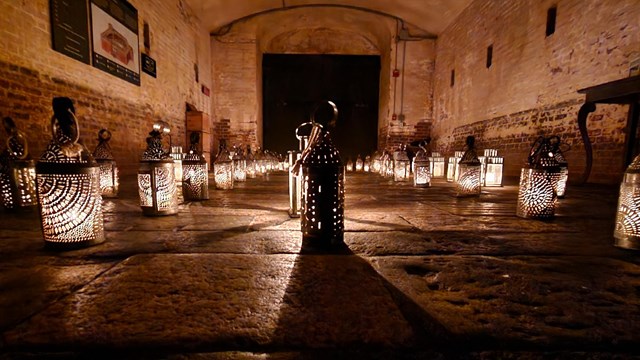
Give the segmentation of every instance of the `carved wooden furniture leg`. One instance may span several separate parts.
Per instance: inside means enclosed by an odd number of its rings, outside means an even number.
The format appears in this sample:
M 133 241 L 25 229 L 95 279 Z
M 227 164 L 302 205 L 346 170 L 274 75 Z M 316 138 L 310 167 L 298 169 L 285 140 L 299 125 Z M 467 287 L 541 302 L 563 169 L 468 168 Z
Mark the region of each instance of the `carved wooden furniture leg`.
M 587 119 L 588 115 L 596 109 L 595 103 L 587 102 L 580 107 L 578 114 L 578 124 L 582 139 L 585 147 L 586 157 L 586 166 L 581 178 L 579 179 L 578 184 L 582 185 L 582 184 L 586 183 L 591 171 L 593 158 L 592 150 L 592 146 L 588 135 L 587 128 Z

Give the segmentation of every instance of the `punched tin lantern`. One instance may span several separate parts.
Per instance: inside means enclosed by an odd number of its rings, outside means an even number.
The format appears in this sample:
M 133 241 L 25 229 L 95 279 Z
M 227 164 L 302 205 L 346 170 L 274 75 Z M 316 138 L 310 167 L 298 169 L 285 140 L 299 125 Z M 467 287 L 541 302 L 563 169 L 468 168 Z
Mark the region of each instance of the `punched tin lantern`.
M 477 155 L 475 148 L 475 138 L 472 136 L 468 136 L 466 140 L 466 150 L 461 157 L 456 172 L 456 197 L 479 196 L 481 192 L 481 163 Z
M 38 204 L 37 199 L 35 177 L 36 179 L 35 162 L 29 158 L 28 145 L 26 138 L 23 133 L 18 130 L 12 119 L 7 117 L 3 119 L 4 128 L 7 132 L 8 136 L 6 143 L 6 148 L 0 155 L 0 198 L 2 206 L 8 210 L 34 210 Z
M 301 217 L 301 228 L 304 242 L 321 247 L 330 247 L 342 244 L 344 236 L 344 175 L 345 171 L 337 149 L 333 145 L 328 131 L 313 120 L 318 107 L 313 111 L 311 120 L 313 127 L 308 147 L 304 151 L 301 159 L 295 167 L 294 172 L 299 167 L 302 173 L 303 181 L 303 199 Z M 334 103 L 328 102 L 333 112 L 333 119 L 328 123 L 334 123 L 338 115 L 338 110 Z
M 431 175 L 430 170 L 431 164 L 425 148 L 421 146 L 421 148 L 416 154 L 414 161 L 414 171 L 413 175 L 415 187 L 429 187 L 431 184 Z
M 485 149 L 484 153 L 485 157 L 485 166 L 483 180 L 483 186 L 490 187 L 501 187 L 503 182 L 503 176 L 504 158 L 500 156 L 499 157 L 496 149 Z
M 100 167 L 85 147 L 78 143 L 80 135 L 80 128 L 71 99 L 67 98 L 53 98 L 54 114 L 51 119 L 52 139 L 36 166 L 36 181 L 43 235 L 46 247 L 63 250 L 83 247 L 105 242 L 103 223 L 102 200 L 100 188 Z
M 138 173 L 138 187 L 140 199 L 140 204 L 144 215 L 149 216 L 157 216 L 172 215 L 178 213 L 178 198 L 175 175 L 174 161 L 169 152 L 165 150 L 162 143 L 163 135 L 169 132 L 167 123 L 159 122 L 154 124 L 152 130 L 147 138 L 147 147 L 142 156 Z
M 226 190 L 233 189 L 234 185 L 234 168 L 232 159 L 230 154 L 226 147 L 226 141 L 223 139 L 220 140 L 219 151 L 214 162 L 214 176 L 215 184 L 217 189 Z
M 354 165 L 353 161 L 349 158 L 346 165 L 346 171 L 350 172 L 354 171 Z
M 256 163 L 254 154 L 252 153 L 250 145 L 247 145 L 247 151 L 245 159 L 246 163 L 246 177 L 249 178 L 255 178 L 256 176 Z
M 183 176 L 182 187 L 184 199 L 188 201 L 196 201 L 209 199 L 208 184 L 209 186 L 208 175 L 208 170 L 207 163 L 203 155 L 199 150 L 200 136 L 199 132 L 192 132 L 190 135 L 190 147 L 182 162 L 182 168 Z
M 464 152 L 460 151 L 456 151 L 453 156 L 448 158 L 447 172 L 446 177 L 447 175 L 447 180 L 448 182 L 452 182 L 456 181 L 459 173 L 459 162 L 464 153 Z
M 623 248 L 640 250 L 640 155 L 638 155 L 628 167 L 625 172 L 620 188 L 617 210 L 614 234 L 615 242 L 615 246 Z
M 526 165 L 521 171 L 517 209 L 517 216 L 525 218 L 544 219 L 549 219 L 554 217 L 557 199 L 556 188 L 556 183 L 560 173 L 559 165 L 552 152 L 551 146 L 547 138 L 541 137 L 533 143 Z
M 372 156 L 371 165 L 371 171 L 376 173 L 380 173 L 381 171 L 381 158 L 382 154 L 376 150 Z
M 246 160 L 243 154 L 242 148 L 238 146 L 234 148 L 232 157 L 234 170 L 234 181 L 241 182 L 246 181 L 247 173 Z
M 394 181 L 399 182 L 404 181 L 408 181 L 410 177 L 411 173 L 411 162 L 406 151 L 406 146 L 400 146 L 398 150 L 394 152 L 393 159 L 393 169 Z
M 558 198 L 561 199 L 565 197 L 568 178 L 568 162 L 560 148 L 560 139 L 556 137 L 558 141 L 554 144 L 552 144 L 554 155 L 558 163 L 560 168 L 560 172 L 556 186 L 556 190 Z
M 363 165 L 363 171 L 366 172 L 370 172 L 371 170 L 371 156 L 369 155 L 367 155 L 364 160 Z
M 109 143 L 112 136 L 111 132 L 106 129 L 101 129 L 98 133 L 98 144 L 94 150 L 93 156 L 99 165 L 100 169 L 100 185 L 101 193 L 103 198 L 115 198 L 118 194 L 119 184 L 118 169 L 111 150 Z
M 432 178 L 445 178 L 445 157 L 438 152 L 432 152 L 430 159 L 429 157 L 430 163 L 430 171 Z
M 364 162 L 359 153 L 358 155 L 355 164 L 355 171 L 360 172 L 364 170 Z

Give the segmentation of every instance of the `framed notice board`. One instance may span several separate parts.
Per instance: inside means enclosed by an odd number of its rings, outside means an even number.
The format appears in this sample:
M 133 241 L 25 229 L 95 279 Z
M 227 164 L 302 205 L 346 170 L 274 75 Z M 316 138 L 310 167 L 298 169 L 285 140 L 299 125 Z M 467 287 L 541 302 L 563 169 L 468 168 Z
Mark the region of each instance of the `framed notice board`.
M 93 46 L 92 56 L 93 66 L 136 85 L 140 85 L 140 64 L 138 30 L 138 11 L 125 0 L 90 0 L 91 20 L 91 35 Z

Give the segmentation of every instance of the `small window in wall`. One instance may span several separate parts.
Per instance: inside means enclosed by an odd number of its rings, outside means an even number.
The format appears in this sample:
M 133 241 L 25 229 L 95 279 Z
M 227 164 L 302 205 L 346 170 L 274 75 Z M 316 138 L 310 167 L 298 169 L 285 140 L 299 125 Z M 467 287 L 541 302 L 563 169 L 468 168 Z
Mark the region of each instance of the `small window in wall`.
M 551 35 L 555 32 L 556 23 L 557 11 L 557 6 L 552 6 L 554 7 L 549 8 L 547 12 L 546 33 L 547 37 Z
M 450 86 L 453 87 L 455 82 L 455 69 L 452 69 L 451 71 L 450 82 Z
M 493 45 L 489 45 L 487 48 L 487 52 L 486 65 L 487 68 L 490 68 L 492 64 L 493 50 Z

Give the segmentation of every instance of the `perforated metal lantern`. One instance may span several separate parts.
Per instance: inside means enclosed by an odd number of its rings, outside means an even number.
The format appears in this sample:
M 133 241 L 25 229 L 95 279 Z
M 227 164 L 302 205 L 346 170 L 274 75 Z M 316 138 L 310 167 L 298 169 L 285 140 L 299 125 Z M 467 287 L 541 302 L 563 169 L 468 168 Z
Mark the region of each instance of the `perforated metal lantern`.
M 429 157 L 430 163 L 430 172 L 433 178 L 445 178 L 445 158 L 438 152 L 432 152 L 430 159 Z
M 4 118 L 3 123 L 8 135 L 6 143 L 6 148 L 0 155 L 0 198 L 2 206 L 8 210 L 33 210 L 38 206 L 35 179 L 36 178 L 35 163 L 29 158 L 28 145 L 26 138 L 23 133 L 19 131 L 11 118 Z
M 43 235 L 46 247 L 57 249 L 70 249 L 88 246 L 100 243 L 105 240 L 103 224 L 102 201 L 100 186 L 100 167 L 83 145 L 78 143 L 80 133 L 78 121 L 75 116 L 72 101 L 67 98 L 53 98 L 54 115 L 51 120 L 53 138 L 36 165 L 36 181 Z
M 557 138 L 557 145 L 552 144 L 553 148 L 554 155 L 559 165 L 560 169 L 560 173 L 556 185 L 556 189 L 557 195 L 560 199 L 565 197 L 568 178 L 569 173 L 568 170 L 568 162 L 564 156 L 563 152 L 560 149 L 560 140 L 561 139 Z
M 200 136 L 198 132 L 192 132 L 190 135 L 190 144 L 188 153 L 186 154 L 182 163 L 183 180 L 182 187 L 184 199 L 188 201 L 197 201 L 209 199 L 209 194 L 208 187 L 209 183 L 208 178 L 208 168 L 207 163 L 203 155 L 199 150 Z
M 409 180 L 411 175 L 411 162 L 403 145 L 398 150 L 394 152 L 393 159 L 393 173 L 394 181 L 400 182 Z
M 308 147 L 304 151 L 300 161 L 303 180 L 303 201 L 301 219 L 301 228 L 303 236 L 303 242 L 323 247 L 329 247 L 342 244 L 344 235 L 344 176 L 345 170 L 337 150 L 331 141 L 329 133 L 318 124 L 314 124 Z M 337 117 L 337 108 L 334 103 L 329 102 L 333 110 L 334 122 Z
M 447 172 L 446 176 L 448 182 L 452 182 L 457 180 L 457 177 L 459 173 L 459 162 L 464 153 L 464 152 L 460 151 L 456 151 L 452 157 L 449 157 L 447 167 Z
M 525 167 L 521 171 L 518 199 L 517 212 L 517 216 L 525 218 L 544 219 L 548 219 L 554 217 L 557 197 L 555 185 L 559 176 L 560 170 L 557 161 L 551 151 L 549 140 L 541 137 L 533 145 Z
M 370 172 L 371 170 L 371 156 L 367 155 L 364 160 L 363 165 L 363 171 L 366 172 Z
M 376 173 L 380 173 L 381 163 L 381 158 L 382 154 L 379 152 L 377 151 L 376 150 L 372 156 L 371 165 L 371 171 Z
M 163 139 L 163 134 L 168 132 L 166 123 L 155 123 L 147 139 L 147 148 L 143 154 L 138 173 L 138 185 L 140 200 L 140 204 L 144 215 L 151 216 L 155 216 L 172 215 L 178 213 L 178 201 L 177 186 L 175 176 L 174 159 L 170 156 L 170 152 L 164 149 L 162 141 Z
M 485 149 L 484 153 L 486 161 L 484 172 L 483 186 L 492 187 L 498 187 L 502 186 L 503 180 L 503 176 L 504 158 L 500 156 L 499 157 L 496 149 Z
M 256 164 L 255 157 L 251 150 L 251 148 L 248 144 L 245 160 L 246 160 L 246 174 L 247 178 L 255 178 L 256 176 Z
M 461 157 L 456 172 L 456 196 L 460 197 L 473 196 L 479 196 L 481 192 L 481 163 L 477 155 L 475 148 L 475 140 L 473 136 L 468 136 L 466 140 L 466 150 Z
M 353 161 L 349 158 L 346 165 L 346 171 L 350 172 L 354 171 L 354 165 Z
M 109 143 L 112 136 L 111 132 L 106 129 L 101 129 L 98 133 L 98 144 L 94 150 L 93 155 L 100 168 L 100 185 L 101 193 L 103 198 L 115 198 L 118 194 L 119 184 L 118 169 L 111 150 Z
M 414 158 L 414 173 L 413 171 L 414 185 L 416 187 L 429 187 L 431 184 L 430 162 L 425 149 L 421 148 L 416 154 Z
M 615 246 L 630 249 L 640 249 L 640 155 L 638 155 L 628 167 L 625 172 L 620 188 L 615 227 L 614 234 L 615 242 Z
M 355 171 L 360 172 L 364 170 L 364 162 L 359 153 L 358 155 L 355 164 Z
M 243 153 L 242 149 L 239 147 L 234 147 L 232 158 L 234 167 L 234 181 L 241 182 L 246 181 L 247 174 L 246 173 L 246 160 Z
M 226 190 L 233 189 L 234 185 L 234 177 L 233 175 L 234 171 L 233 162 L 230 154 L 226 147 L 226 142 L 223 138 L 220 142 L 219 151 L 215 159 L 214 164 L 214 176 L 215 184 L 217 189 Z

